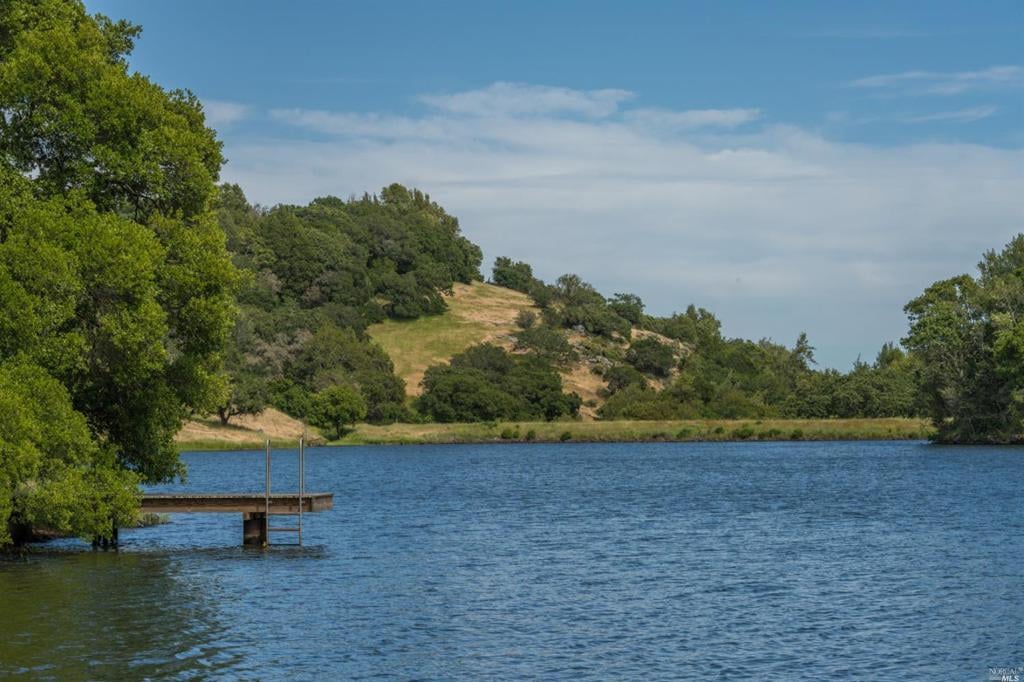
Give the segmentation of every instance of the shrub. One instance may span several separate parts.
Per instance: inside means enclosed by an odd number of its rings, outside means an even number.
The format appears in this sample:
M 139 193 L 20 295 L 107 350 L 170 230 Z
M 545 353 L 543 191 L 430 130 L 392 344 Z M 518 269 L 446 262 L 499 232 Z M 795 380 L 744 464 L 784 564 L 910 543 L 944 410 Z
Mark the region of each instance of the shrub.
M 550 420 L 577 414 L 582 401 L 576 393 L 563 393 L 562 379 L 547 360 L 533 355 L 519 357 L 493 345 L 483 344 L 471 348 L 452 358 L 448 364 L 431 366 L 426 372 L 422 383 L 424 390 L 417 404 L 419 410 L 439 422 L 476 422 L 490 420 Z
M 524 262 L 513 262 L 509 257 L 497 257 L 492 270 L 492 280 L 495 285 L 527 293 L 534 287 L 536 282 L 530 265 Z
M 537 315 L 532 310 L 524 309 L 517 314 L 515 322 L 518 327 L 523 330 L 528 330 L 534 327 L 537 321 Z
M 515 334 L 515 349 L 520 350 L 526 350 L 534 352 L 539 356 L 557 362 L 567 362 L 575 359 L 577 354 L 561 332 L 548 326 L 532 326 L 528 328 L 524 328 Z
M 564 442 L 568 441 L 572 439 L 572 434 L 568 431 L 564 431 L 559 437 L 560 442 Z
M 642 373 L 635 368 L 627 365 L 616 365 L 605 372 L 604 377 L 607 383 L 607 390 L 610 396 L 630 386 L 636 385 L 643 389 L 648 387 L 647 382 Z
M 526 432 L 525 439 L 527 441 L 534 441 L 537 437 L 537 432 L 533 429 L 531 429 Z
M 801 440 L 804 438 L 804 434 L 803 430 L 798 428 L 793 430 L 790 435 L 790 440 Z
M 561 326 L 569 328 L 581 327 L 588 333 L 612 339 L 617 334 L 628 339 L 631 327 L 630 323 L 615 313 L 601 302 L 578 305 L 565 305 L 561 311 L 560 316 Z
M 675 356 L 671 348 L 653 338 L 643 338 L 632 343 L 625 359 L 639 371 L 667 378 L 675 364 Z
M 640 324 L 643 318 L 644 305 L 640 297 L 633 294 L 625 293 L 617 293 L 611 298 L 609 298 L 607 302 L 610 309 L 618 315 L 635 325 Z
M 753 437 L 755 433 L 752 427 L 748 426 L 743 426 L 743 427 L 735 429 L 731 432 L 732 437 L 741 440 L 745 440 Z

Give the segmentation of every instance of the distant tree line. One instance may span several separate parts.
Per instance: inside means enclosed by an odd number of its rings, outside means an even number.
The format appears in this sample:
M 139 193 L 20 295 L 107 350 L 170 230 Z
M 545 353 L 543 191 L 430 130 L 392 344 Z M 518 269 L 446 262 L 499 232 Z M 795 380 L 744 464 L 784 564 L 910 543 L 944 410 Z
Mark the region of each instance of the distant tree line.
M 605 402 L 597 413 L 604 419 L 671 419 L 783 417 L 830 418 L 917 416 L 926 411 L 920 388 L 920 362 L 892 344 L 884 346 L 873 364 L 858 361 L 849 373 L 815 369 L 813 350 L 805 334 L 801 334 L 791 349 L 765 339 L 757 342 L 722 337 L 720 321 L 709 311 L 691 305 L 683 312 L 664 317 L 647 315 L 641 297 L 625 292 L 606 298 L 577 275 L 565 274 L 549 286 L 534 276 L 530 265 L 501 256 L 494 263 L 492 282 L 529 294 L 542 311 L 543 326 L 534 326 L 517 337 L 547 335 L 549 348 L 564 343 L 563 358 L 577 353 L 564 339 L 566 331 L 584 335 L 594 352 L 607 362 L 593 367 L 605 381 Z

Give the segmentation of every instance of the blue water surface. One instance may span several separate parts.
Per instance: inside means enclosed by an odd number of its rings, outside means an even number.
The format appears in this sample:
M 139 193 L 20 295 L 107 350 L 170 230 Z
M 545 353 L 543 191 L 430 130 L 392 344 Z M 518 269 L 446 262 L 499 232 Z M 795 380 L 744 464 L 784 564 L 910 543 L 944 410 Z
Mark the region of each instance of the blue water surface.
M 177 514 L 167 525 L 123 532 L 120 552 L 93 552 L 76 540 L 36 549 L 27 560 L 0 562 L 0 674 L 55 678 L 438 679 L 985 679 L 988 667 L 1024 665 L 1024 449 L 873 443 L 560 444 L 320 448 L 307 451 L 307 489 L 334 492 L 334 511 L 305 517 L 304 546 L 242 549 L 239 514 Z M 159 490 L 263 491 L 263 453 L 187 453 L 188 482 Z M 274 484 L 281 492 L 295 488 L 295 452 L 275 452 Z

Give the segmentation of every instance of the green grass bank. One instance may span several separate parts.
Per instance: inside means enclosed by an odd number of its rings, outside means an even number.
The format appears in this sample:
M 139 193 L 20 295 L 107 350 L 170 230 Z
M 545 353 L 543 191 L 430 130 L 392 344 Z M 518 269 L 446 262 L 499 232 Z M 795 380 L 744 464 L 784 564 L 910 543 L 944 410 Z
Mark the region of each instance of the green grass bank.
M 919 419 L 886 418 L 882 419 L 837 419 L 815 420 L 780 419 L 653 421 L 586 421 L 432 424 L 395 424 L 380 426 L 361 424 L 340 440 L 330 441 L 330 445 L 429 444 L 518 442 L 653 442 L 676 441 L 759 441 L 907 440 L 928 439 L 935 434 L 929 422 Z M 206 438 L 178 440 L 179 451 L 247 450 L 264 448 L 264 437 L 258 432 L 243 438 L 238 427 L 223 427 L 223 437 L 218 437 L 217 428 L 211 428 Z M 294 448 L 296 439 L 270 438 L 273 448 Z M 313 445 L 326 443 L 322 438 L 310 434 Z
M 395 424 L 383 426 L 361 425 L 340 440 L 332 441 L 332 445 L 481 443 L 504 442 L 646 442 L 669 441 L 768 441 L 901 440 L 928 439 L 934 434 L 928 421 L 917 419 L 887 418 L 883 419 L 813 420 L 778 419 L 654 421 L 587 421 L 436 424 Z

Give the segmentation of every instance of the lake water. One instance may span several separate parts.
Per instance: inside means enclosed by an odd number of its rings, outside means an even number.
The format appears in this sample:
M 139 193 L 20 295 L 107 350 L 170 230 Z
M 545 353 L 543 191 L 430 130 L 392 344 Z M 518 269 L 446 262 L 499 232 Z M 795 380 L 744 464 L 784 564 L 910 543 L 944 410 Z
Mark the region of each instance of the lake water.
M 1024 664 L 1024 449 L 950 448 L 914 443 L 718 443 L 680 444 L 527 445 L 319 448 L 307 452 L 307 489 L 335 492 L 334 511 L 305 517 L 305 546 L 242 549 L 240 514 L 176 515 L 168 525 L 123 532 L 120 552 L 91 552 L 83 542 L 66 541 L 37 548 L 27 561 L 0 561 L 0 677 L 104 678 L 495 679 L 987 679 L 987 668 Z M 263 490 L 262 453 L 187 453 L 188 491 Z M 294 452 L 275 459 L 275 480 L 282 491 L 294 482 Z

